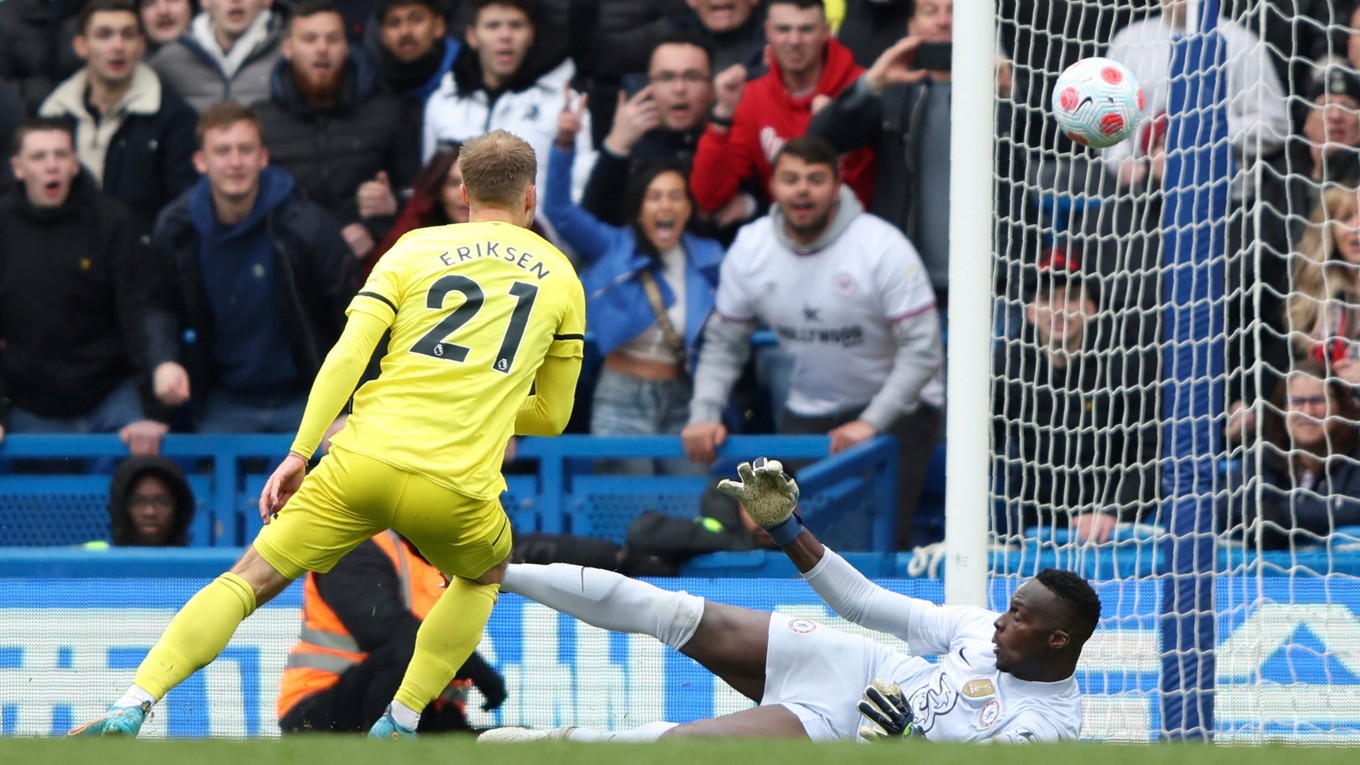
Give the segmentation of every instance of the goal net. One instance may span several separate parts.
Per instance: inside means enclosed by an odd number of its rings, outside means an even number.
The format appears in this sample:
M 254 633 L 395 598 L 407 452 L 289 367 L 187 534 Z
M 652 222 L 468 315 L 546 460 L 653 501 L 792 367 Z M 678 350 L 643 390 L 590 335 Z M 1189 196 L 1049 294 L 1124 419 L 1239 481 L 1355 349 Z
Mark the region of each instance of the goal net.
M 997 94 L 992 333 L 991 600 L 998 607 L 1021 580 L 1048 566 L 1076 569 L 1098 583 L 1105 610 L 1102 628 L 1087 647 L 1080 677 L 1087 695 L 1084 736 L 1108 740 L 1211 738 L 1220 741 L 1360 742 L 1360 439 L 1355 411 L 1360 374 L 1360 239 L 1356 185 L 1360 178 L 1360 47 L 1347 3 L 1300 0 L 995 0 L 997 45 L 1009 60 L 1010 88 Z M 1143 121 L 1128 141 L 1100 152 L 1075 144 L 1057 130 L 1048 110 L 1054 80 L 1068 64 L 1093 55 L 1117 59 L 1136 74 L 1147 98 Z

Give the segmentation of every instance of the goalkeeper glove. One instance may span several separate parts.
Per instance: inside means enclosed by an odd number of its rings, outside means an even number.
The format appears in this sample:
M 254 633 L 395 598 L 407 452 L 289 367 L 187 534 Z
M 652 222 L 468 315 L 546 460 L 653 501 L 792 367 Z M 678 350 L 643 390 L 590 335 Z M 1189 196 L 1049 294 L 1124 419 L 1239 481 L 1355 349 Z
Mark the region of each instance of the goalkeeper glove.
M 914 716 L 897 684 L 877 677 L 864 691 L 864 697 L 857 703 L 857 708 L 864 717 L 859 728 L 859 736 L 869 741 L 879 741 L 920 736 L 914 725 Z
M 719 491 L 738 500 L 755 523 L 769 532 L 773 541 L 781 547 L 789 544 L 801 534 L 804 526 L 795 512 L 799 498 L 799 489 L 795 480 L 784 472 L 781 462 L 760 457 L 752 463 L 742 463 L 737 467 L 740 483 L 725 479 L 718 484 Z

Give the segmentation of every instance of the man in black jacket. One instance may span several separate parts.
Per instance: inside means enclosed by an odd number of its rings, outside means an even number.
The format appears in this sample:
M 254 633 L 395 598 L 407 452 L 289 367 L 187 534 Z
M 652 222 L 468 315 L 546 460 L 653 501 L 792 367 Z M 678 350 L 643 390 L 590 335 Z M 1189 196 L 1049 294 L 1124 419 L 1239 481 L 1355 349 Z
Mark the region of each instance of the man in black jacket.
M 378 0 L 372 9 L 378 32 L 368 34 L 374 41 L 370 49 L 377 62 L 379 76 L 385 89 L 399 98 L 402 104 L 402 129 L 412 146 L 418 146 L 426 101 L 452 67 L 460 46 L 459 41 L 448 35 L 447 23 L 442 14 L 441 0 Z
M 157 73 L 142 62 L 146 44 L 134 0 L 90 0 L 81 10 L 74 50 L 87 65 L 61 84 L 39 109 L 43 116 L 64 117 L 73 123 L 79 160 L 105 192 L 132 210 L 139 235 L 148 235 L 159 211 L 198 179 L 192 161 L 195 113 L 184 101 L 163 86 Z
M 138 382 L 146 380 L 140 328 L 143 305 L 140 297 L 138 243 L 126 210 L 101 194 L 87 176 L 81 173 L 69 127 L 61 120 L 34 117 L 19 127 L 11 169 L 19 184 L 0 201 L 0 358 L 0 391 L 5 412 L 0 438 L 6 433 L 65 433 L 120 432 L 135 454 L 154 454 L 167 427 L 145 418 Z
M 80 3 L 57 3 L 46 0 L 4 0 L 0 5 L 0 80 L 18 88 L 29 113 L 33 113 L 58 83 L 76 71 L 82 65 L 70 45 L 77 26 L 76 17 Z
M 366 257 L 387 232 L 398 205 L 391 189 L 407 189 L 419 170 L 419 148 L 409 135 L 403 135 L 400 102 L 379 88 L 377 74 L 366 56 L 350 56 L 343 18 L 330 0 L 307 0 L 293 9 L 282 45 L 283 57 L 273 72 L 270 99 L 256 105 L 272 162 L 292 175 L 303 192 L 342 223 L 342 234 L 357 258 Z
M 762 3 L 758 0 L 686 0 L 690 10 L 673 16 L 673 28 L 696 32 L 707 41 L 712 54 L 712 64 L 716 74 L 734 66 L 740 65 L 745 68 L 749 80 L 765 72 L 766 39 Z
M 847 0 L 844 18 L 837 31 L 837 37 L 841 43 L 851 50 L 857 63 L 867 68 L 885 51 L 900 39 L 902 30 L 906 28 L 915 5 L 911 0 Z
M 993 418 L 999 480 L 1003 480 L 993 526 L 998 535 L 1013 537 L 1037 525 L 1072 529 L 1078 541 L 1108 542 L 1118 520 L 1152 520 L 1142 514 L 1156 494 L 1157 397 L 1155 387 L 1156 355 L 1127 346 L 1108 322 L 1098 321 L 1098 282 L 1081 274 L 1075 255 L 1061 247 L 1051 250 L 1027 281 L 1026 323 L 1019 337 L 1007 340 L 997 348 L 994 361 L 993 396 L 999 407 Z
M 25 115 L 24 104 L 17 88 L 5 82 L 0 82 L 0 146 L 7 155 L 11 152 L 14 136 Z M 0 169 L 0 196 L 7 194 L 14 184 L 13 175 Z
M 657 39 L 673 28 L 675 17 L 688 11 L 685 0 L 657 0 L 653 3 L 634 0 L 593 0 L 572 3 L 571 27 L 568 31 L 573 40 L 573 57 L 578 67 L 578 88 L 587 93 L 592 127 L 591 142 L 598 147 L 603 141 L 613 120 L 619 93 L 628 75 L 646 70 L 648 59 Z
M 324 356 L 340 335 L 346 307 L 355 290 L 357 263 L 339 232 L 339 224 L 318 205 L 308 200 L 286 172 L 270 166 L 256 113 L 230 101 L 207 109 L 199 120 L 195 165 L 206 176 L 162 213 L 151 238 L 157 280 L 151 289 L 146 322 L 148 353 L 157 398 L 170 407 L 193 400 L 201 432 L 291 432 L 299 425 L 309 386 Z
M 677 32 L 663 37 L 652 49 L 648 64 L 646 86 L 631 93 L 621 91 L 611 127 L 603 141 L 582 198 L 582 207 L 601 220 L 615 226 L 626 225 L 625 200 L 618 190 L 627 188 L 630 174 L 643 166 L 660 160 L 677 162 L 686 168 L 690 167 L 698 140 L 705 130 L 714 97 L 710 54 L 703 39 L 693 33 Z
M 926 71 L 916 67 L 916 50 L 922 42 L 948 44 L 952 39 L 952 0 L 923 0 L 917 3 L 907 27 L 908 35 L 883 53 L 859 79 L 815 115 L 807 132 L 825 139 L 842 153 L 868 146 L 875 147 L 878 168 L 872 212 L 899 227 L 917 247 L 938 296 L 948 288 L 948 253 L 950 125 L 951 82 L 949 70 Z

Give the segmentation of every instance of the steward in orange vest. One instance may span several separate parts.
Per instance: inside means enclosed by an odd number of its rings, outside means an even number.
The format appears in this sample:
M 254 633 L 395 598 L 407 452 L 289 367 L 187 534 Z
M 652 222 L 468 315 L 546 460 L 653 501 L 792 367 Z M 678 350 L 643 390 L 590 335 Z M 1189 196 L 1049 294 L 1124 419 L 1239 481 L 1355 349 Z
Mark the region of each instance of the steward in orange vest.
M 381 715 L 400 684 L 412 655 L 418 626 L 442 593 L 445 581 L 442 575 L 396 532 L 386 531 L 359 545 L 326 574 L 309 573 L 305 576 L 301 629 L 298 642 L 292 647 L 281 681 L 278 705 L 279 726 L 283 732 L 366 732 Z M 418 730 L 422 733 L 471 730 L 464 715 L 468 689 L 474 685 L 486 699 L 483 709 L 497 708 L 507 697 L 503 678 L 474 651 L 445 692 L 424 710 Z

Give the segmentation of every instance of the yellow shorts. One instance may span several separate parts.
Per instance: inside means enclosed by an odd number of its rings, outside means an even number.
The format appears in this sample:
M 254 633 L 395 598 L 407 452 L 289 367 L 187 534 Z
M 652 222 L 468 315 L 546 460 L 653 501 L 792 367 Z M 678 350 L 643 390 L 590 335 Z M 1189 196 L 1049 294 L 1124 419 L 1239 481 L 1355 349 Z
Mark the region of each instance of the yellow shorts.
M 411 541 L 428 561 L 447 575 L 475 579 L 510 555 L 512 538 L 509 521 L 498 499 L 482 500 L 464 496 L 425 478 L 364 455 L 332 449 L 269 524 L 263 527 L 253 543 L 255 549 L 276 571 L 293 580 L 310 571 L 325 573 L 360 543 L 385 529 L 394 529 Z

